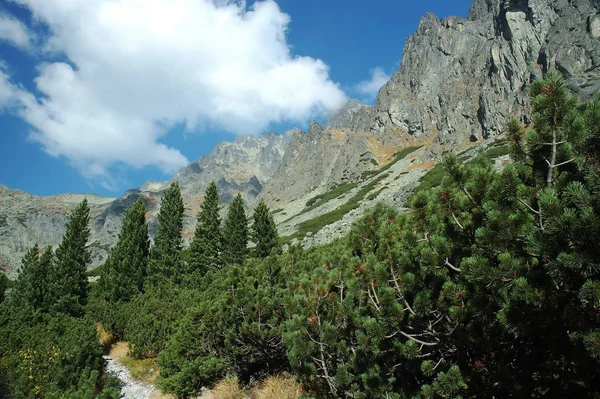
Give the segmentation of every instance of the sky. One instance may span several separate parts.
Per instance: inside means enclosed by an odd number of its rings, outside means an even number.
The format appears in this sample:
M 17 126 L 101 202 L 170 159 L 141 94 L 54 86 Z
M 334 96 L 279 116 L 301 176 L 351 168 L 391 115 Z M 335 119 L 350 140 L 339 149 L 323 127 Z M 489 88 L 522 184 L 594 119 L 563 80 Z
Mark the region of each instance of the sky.
M 422 0 L 418 2 L 391 0 L 29 0 L 0 0 L 0 184 L 39 195 L 51 195 L 69 192 L 118 196 L 128 189 L 141 186 L 146 180 L 167 180 L 183 166 L 210 152 L 217 143 L 243 135 L 257 135 L 273 131 L 281 133 L 295 126 L 306 130 L 311 120 L 322 121 L 352 97 L 373 105 L 377 92 L 399 66 L 405 41 L 417 29 L 420 18 L 430 11 L 441 17 L 451 15 L 466 16 L 471 0 Z

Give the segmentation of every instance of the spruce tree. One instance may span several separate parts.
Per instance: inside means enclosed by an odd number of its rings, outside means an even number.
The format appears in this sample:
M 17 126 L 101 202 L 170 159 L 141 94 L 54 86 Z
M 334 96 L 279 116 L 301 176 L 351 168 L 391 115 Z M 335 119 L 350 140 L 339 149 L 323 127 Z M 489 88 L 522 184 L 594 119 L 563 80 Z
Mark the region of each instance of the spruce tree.
M 273 217 L 270 213 L 268 208 L 262 199 L 261 200 L 255 209 L 253 214 L 252 239 L 256 245 L 253 252 L 255 257 L 260 258 L 266 257 L 272 254 L 274 250 L 278 248 L 279 243 L 279 239 L 276 226 Z
M 160 210 L 158 216 L 158 229 L 155 237 L 154 244 L 151 249 L 148 266 L 148 278 L 151 283 L 155 283 L 162 278 L 171 279 L 175 281 L 179 280 L 181 269 L 181 261 L 180 252 L 182 248 L 182 235 L 184 206 L 178 181 L 173 182 L 165 192 L 162 198 Z
M 236 264 L 243 264 L 248 252 L 247 246 L 248 240 L 248 221 L 245 213 L 243 200 L 239 192 L 229 206 L 227 218 L 224 225 L 223 235 L 224 251 L 223 249 L 224 260 L 227 265 Z
M 56 251 L 55 261 L 49 276 L 50 297 L 53 302 L 52 307 L 53 311 L 77 317 L 83 313 L 83 306 L 87 303 L 88 287 L 86 269 L 91 260 L 90 251 L 87 246 L 90 234 L 89 219 L 89 209 L 87 199 L 84 199 L 71 214 L 69 221 L 66 225 L 66 231 L 59 246 Z
M 116 244 L 112 249 L 108 260 L 103 270 L 100 282 L 105 298 L 112 302 L 127 302 L 134 296 L 142 292 L 147 270 L 149 250 L 149 240 L 145 216 L 146 211 L 143 200 L 140 196 L 135 204 L 125 214 L 123 226 Z
M 197 224 L 194 237 L 190 246 L 191 258 L 187 270 L 187 275 L 192 278 L 202 276 L 211 268 L 220 268 L 222 264 L 221 254 L 222 248 L 221 220 L 219 214 L 219 198 L 216 184 L 213 180 L 205 191 L 205 198 L 197 217 Z
M 41 254 L 37 243 L 24 255 L 18 277 L 16 281 L 13 297 L 17 306 L 26 307 L 32 310 L 39 311 L 48 310 L 50 305 L 49 300 L 48 274 L 51 268 L 54 254 L 50 245 Z

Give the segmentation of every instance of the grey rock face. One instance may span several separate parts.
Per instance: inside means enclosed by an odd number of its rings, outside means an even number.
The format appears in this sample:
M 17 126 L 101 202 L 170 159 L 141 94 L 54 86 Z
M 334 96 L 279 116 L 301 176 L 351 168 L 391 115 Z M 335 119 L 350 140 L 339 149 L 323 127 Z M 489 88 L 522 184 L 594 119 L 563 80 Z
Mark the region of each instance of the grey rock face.
M 8 272 L 10 276 L 14 276 L 19 266 L 22 255 L 36 243 L 42 246 L 51 245 L 56 247 L 65 231 L 65 224 L 68 219 L 68 215 L 86 196 L 89 203 L 91 220 L 93 225 L 99 216 L 108 210 L 114 199 L 92 195 L 70 194 L 48 197 L 39 197 L 17 190 L 11 190 L 2 185 L 0 189 L 0 267 Z M 93 260 L 96 264 L 104 261 L 106 254 L 106 242 L 93 227 L 90 245 Z M 106 237 L 110 243 L 114 242 L 112 237 Z
M 452 17 L 441 20 L 430 14 L 423 18 L 416 33 L 407 40 L 400 68 L 380 91 L 374 110 L 364 110 L 365 116 L 354 128 L 380 133 L 396 128 L 411 135 L 433 137 L 438 142 L 450 145 L 488 137 L 501 132 L 508 117 L 515 116 L 525 120 L 528 104 L 528 88 L 532 81 L 550 69 L 557 69 L 565 75 L 571 88 L 587 98 L 597 92 L 600 43 L 597 38 L 600 34 L 600 17 L 597 3 L 586 0 L 561 1 L 533 0 L 474 0 L 467 19 Z
M 341 142 L 314 121 L 307 132 L 296 134 L 283 158 L 281 166 L 270 181 L 266 190 L 266 195 L 272 202 L 285 201 L 296 198 L 316 188 L 323 176 L 329 175 L 341 148 Z
M 328 118 L 324 126 L 324 127 L 332 129 L 343 129 L 360 122 L 359 120 L 371 107 L 355 99 L 351 99 L 339 110 Z

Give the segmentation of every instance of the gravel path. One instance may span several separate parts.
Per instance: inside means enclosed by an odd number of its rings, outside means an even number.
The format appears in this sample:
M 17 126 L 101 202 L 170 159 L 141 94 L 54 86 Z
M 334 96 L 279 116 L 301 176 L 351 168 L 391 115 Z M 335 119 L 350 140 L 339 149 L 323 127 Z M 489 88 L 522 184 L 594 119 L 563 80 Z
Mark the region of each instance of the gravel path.
M 141 383 L 134 380 L 126 367 L 122 365 L 110 356 L 103 356 L 107 363 L 105 370 L 108 375 L 118 378 L 121 382 L 121 398 L 126 399 L 151 399 L 152 393 L 157 390 L 153 385 Z

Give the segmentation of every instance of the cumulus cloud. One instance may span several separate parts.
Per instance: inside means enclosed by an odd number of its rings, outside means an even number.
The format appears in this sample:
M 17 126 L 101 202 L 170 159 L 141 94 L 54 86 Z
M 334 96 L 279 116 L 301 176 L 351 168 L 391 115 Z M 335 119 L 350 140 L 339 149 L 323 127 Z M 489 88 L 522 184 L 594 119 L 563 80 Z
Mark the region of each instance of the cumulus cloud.
M 32 47 L 33 38 L 32 34 L 26 26 L 14 17 L 8 14 L 0 12 L 0 40 L 6 41 L 15 46 L 22 49 L 28 50 Z
M 329 112 L 342 104 L 346 98 L 339 86 L 330 80 L 328 66 L 318 59 L 293 55 L 286 40 L 286 32 L 290 19 L 273 0 L 257 1 L 248 11 L 244 2 L 217 0 L 15 0 L 31 11 L 35 19 L 47 25 L 49 33 L 43 51 L 66 56 L 66 62 L 45 63 L 38 67 L 39 75 L 35 80 L 36 88 L 42 95 L 37 98 L 11 83 L 13 98 L 20 92 L 18 112 L 35 130 L 31 138 L 40 143 L 49 154 L 68 157 L 88 177 L 107 177 L 112 164 L 123 163 L 137 167 L 154 165 L 169 173 L 188 162 L 179 151 L 159 142 L 174 125 L 183 124 L 190 130 L 222 129 L 237 134 L 259 134 L 272 123 L 301 123 Z
M 385 73 L 383 69 L 379 67 L 370 70 L 371 78 L 361 82 L 356 85 L 355 90 L 361 95 L 368 99 L 374 99 L 377 95 L 381 87 L 391 79 L 391 75 Z

